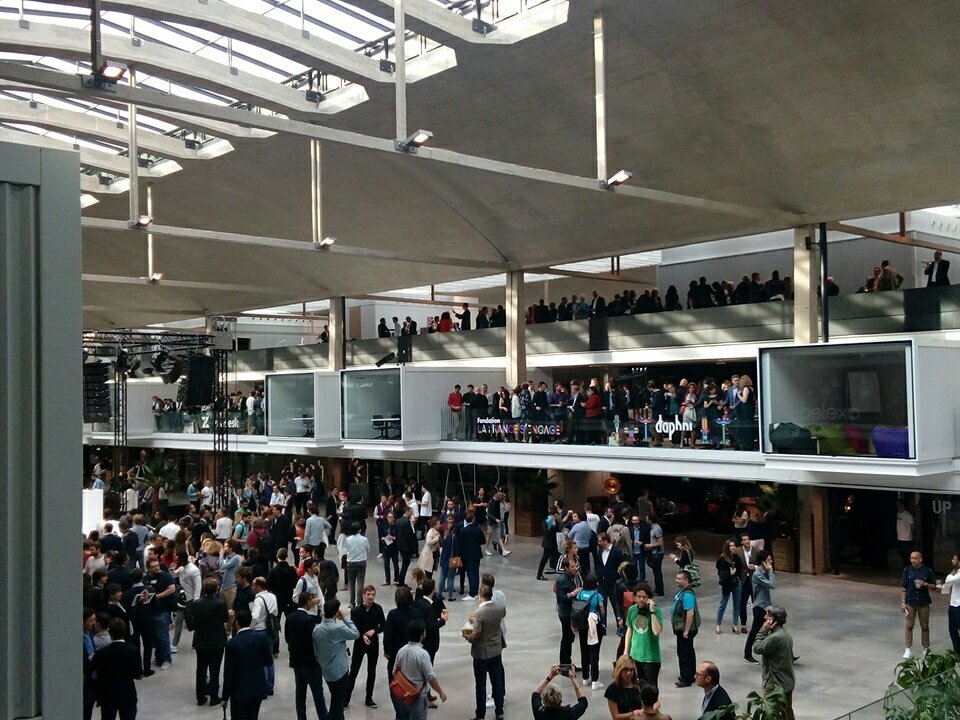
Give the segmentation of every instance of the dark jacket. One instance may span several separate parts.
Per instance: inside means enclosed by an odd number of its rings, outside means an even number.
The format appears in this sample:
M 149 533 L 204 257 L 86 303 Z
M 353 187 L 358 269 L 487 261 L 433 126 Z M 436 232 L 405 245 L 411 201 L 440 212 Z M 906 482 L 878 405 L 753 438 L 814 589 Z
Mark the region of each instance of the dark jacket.
M 397 533 L 396 545 L 401 556 L 409 556 L 418 553 L 418 544 L 416 536 L 409 518 L 404 516 L 397 519 L 396 523 Z
M 228 612 L 225 602 L 216 596 L 204 595 L 195 601 L 187 605 L 185 612 L 185 618 L 188 628 L 194 632 L 192 644 L 193 648 L 199 650 L 213 650 L 225 648 L 227 641 L 225 625 L 228 619 Z
M 571 617 L 572 612 L 572 599 L 569 595 L 576 587 L 575 579 L 564 572 L 558 576 L 556 583 L 556 595 L 558 616 L 562 619 Z
M 286 620 L 284 634 L 289 653 L 289 664 L 291 668 L 316 668 L 318 665 L 312 640 L 312 631 L 321 618 L 310 614 L 304 610 L 298 609 L 290 614 Z
M 272 642 L 265 633 L 244 630 L 240 632 L 226 645 L 222 695 L 224 701 L 234 698 L 241 702 L 257 698 L 265 699 L 269 693 L 264 668 L 273 665 Z
M 115 641 L 95 652 L 92 659 L 92 669 L 96 676 L 96 687 L 98 699 L 102 706 L 105 702 L 115 705 L 122 706 L 137 700 L 135 680 L 142 678 L 140 654 L 135 646 L 122 641 Z
M 440 629 L 445 625 L 445 621 L 441 618 L 441 613 L 446 607 L 441 597 L 435 594 L 434 600 L 422 597 L 415 601 L 415 605 L 422 613 L 426 628 L 426 636 L 423 643 L 424 648 L 434 654 L 439 650 L 440 642 Z
M 408 608 L 395 608 L 387 614 L 384 629 L 384 638 L 383 642 L 384 654 L 388 657 L 395 657 L 400 648 L 407 644 L 407 629 L 410 622 L 414 620 L 424 620 L 423 615 L 420 609 L 414 605 Z
M 610 552 L 608 556 L 606 565 L 602 563 L 602 550 L 597 552 L 595 570 L 600 585 L 604 590 L 604 594 L 608 596 L 613 589 L 618 579 L 618 568 L 620 564 L 624 559 L 623 554 L 615 547 L 611 546 Z
M 292 611 L 295 607 L 292 602 L 292 593 L 298 579 L 295 569 L 287 562 L 277 562 L 269 572 L 267 578 L 268 590 L 276 596 L 279 612 L 285 612 Z
M 727 705 L 733 704 L 726 690 L 720 685 L 718 685 L 704 710 L 704 714 L 711 712 Z
M 475 523 L 471 523 L 460 529 L 459 534 L 460 553 L 464 564 L 479 564 L 483 555 L 483 547 L 485 543 L 485 538 L 484 533 Z

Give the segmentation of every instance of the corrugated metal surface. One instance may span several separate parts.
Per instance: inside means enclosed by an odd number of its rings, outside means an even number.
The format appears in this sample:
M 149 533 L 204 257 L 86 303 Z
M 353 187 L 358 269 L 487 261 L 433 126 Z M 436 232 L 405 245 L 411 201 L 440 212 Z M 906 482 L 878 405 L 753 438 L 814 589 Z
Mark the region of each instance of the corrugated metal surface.
M 315 440 L 320 441 L 339 441 L 341 437 L 341 397 L 340 374 L 336 372 L 316 372 L 315 377 Z

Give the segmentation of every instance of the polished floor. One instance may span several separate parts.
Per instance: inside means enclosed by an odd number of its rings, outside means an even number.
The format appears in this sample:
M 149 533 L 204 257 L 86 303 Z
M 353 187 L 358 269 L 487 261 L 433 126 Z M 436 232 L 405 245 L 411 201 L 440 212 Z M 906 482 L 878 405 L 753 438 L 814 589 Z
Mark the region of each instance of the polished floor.
M 797 668 L 796 717 L 829 720 L 882 697 L 903 651 L 903 624 L 896 578 L 886 587 L 827 576 L 817 577 L 780 573 L 773 599 L 787 609 L 796 652 L 803 656 Z M 504 653 L 507 681 L 506 719 L 513 720 L 530 717 L 529 693 L 557 658 L 560 632 L 550 583 L 534 580 L 540 541 L 525 538 L 512 541 L 510 557 L 486 557 L 482 570 L 494 573 L 508 600 L 508 646 Z M 722 635 L 713 634 L 719 592 L 713 582 L 712 563 L 702 563 L 704 584 L 699 593 L 704 625 L 696 641 L 697 658 L 714 660 L 721 668 L 722 682 L 735 702 L 742 704 L 748 692 L 760 689 L 760 668 L 742 663 L 743 637 L 730 632 L 729 609 Z M 141 718 L 221 718 L 220 708 L 196 707 L 193 689 L 195 663 L 186 629 L 171 668 L 139 683 Z M 450 700 L 429 714 L 438 720 L 468 720 L 474 716 L 474 686 L 468 646 L 458 634 L 473 603 L 458 601 L 450 604 L 450 619 L 443 631 L 436 669 Z M 697 688 L 676 689 L 677 664 L 674 639 L 663 637 L 663 668 L 660 676 L 662 711 L 679 720 L 698 718 L 702 692 Z M 283 648 L 277 666 L 276 694 L 262 705 L 261 718 L 294 718 L 293 679 Z M 356 720 L 392 720 L 383 657 L 375 698 L 381 707 L 373 711 L 362 706 L 364 669 L 347 716 Z M 937 597 L 931 614 L 932 644 L 935 651 L 948 649 L 946 599 Z M 607 684 L 616 648 L 616 636 L 612 632 L 604 641 L 601 653 L 601 681 Z M 609 717 L 602 691 L 586 691 L 591 705 L 585 717 L 605 720 Z M 659 599 L 666 615 L 675 585 L 668 559 L 665 564 L 666 598 Z M 381 564 L 372 560 L 366 579 L 378 586 L 383 580 Z M 392 588 L 381 588 L 392 591 L 377 598 L 387 612 L 393 607 Z M 565 697 L 572 696 L 569 683 L 562 682 Z M 579 665 L 577 646 L 573 657 Z M 311 707 L 307 717 L 316 717 Z M 492 708 L 486 714 L 493 720 Z

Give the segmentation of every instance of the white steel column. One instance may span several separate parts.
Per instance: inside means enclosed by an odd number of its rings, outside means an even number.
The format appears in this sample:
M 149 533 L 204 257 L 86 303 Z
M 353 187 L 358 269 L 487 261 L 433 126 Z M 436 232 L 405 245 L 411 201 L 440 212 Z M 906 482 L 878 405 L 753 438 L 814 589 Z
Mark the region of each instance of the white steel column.
M 137 120 L 137 106 L 131 103 L 127 105 L 128 113 L 128 129 L 129 185 L 128 197 L 129 201 L 129 222 L 133 225 L 137 224 L 140 214 L 139 206 L 138 161 Z M 128 75 L 129 83 L 131 88 L 136 88 L 136 72 L 133 68 L 129 68 Z
M 147 279 L 152 281 L 155 272 L 154 263 L 154 236 L 148 229 L 147 236 Z M 153 217 L 153 201 L 152 184 L 148 182 L 146 188 L 147 215 L 152 219 Z
M 597 177 L 602 180 L 608 178 L 605 91 L 604 21 L 601 10 L 596 10 L 594 17 L 594 41 L 596 132 Z
M 395 71 L 396 123 L 395 136 L 399 141 L 407 138 L 407 112 L 406 89 L 405 54 L 405 23 L 404 0 L 395 0 L 395 46 L 394 51 Z
M 310 143 L 311 197 L 311 207 L 312 233 L 311 238 L 314 244 L 318 245 L 322 239 L 322 183 L 321 160 L 321 145 L 319 140 L 311 139 Z
M 798 343 L 817 343 L 818 337 L 816 263 L 814 262 L 816 249 L 816 228 L 812 225 L 804 225 L 794 229 L 794 265 L 793 270 L 794 292 L 794 341 Z
M 506 353 L 506 379 L 509 386 L 515 387 L 525 380 L 527 372 L 526 364 L 525 327 L 524 271 L 511 271 L 506 274 L 506 293 L 505 297 L 506 329 L 505 349 Z

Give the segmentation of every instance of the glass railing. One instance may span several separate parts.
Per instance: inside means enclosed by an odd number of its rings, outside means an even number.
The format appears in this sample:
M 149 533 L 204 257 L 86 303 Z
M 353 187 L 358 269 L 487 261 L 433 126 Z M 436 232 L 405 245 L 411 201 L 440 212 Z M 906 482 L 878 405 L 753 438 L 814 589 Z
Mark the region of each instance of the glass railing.
M 906 688 L 893 684 L 884 697 L 839 717 L 835 720 L 923 720 L 934 717 L 938 720 L 960 720 L 960 674 L 954 668 Z
M 191 434 L 212 434 L 214 426 L 214 410 L 201 410 L 193 412 L 182 411 L 182 412 L 173 411 L 154 413 L 155 432 L 160 433 Z M 264 421 L 264 412 L 256 412 L 251 416 L 245 411 L 232 411 L 228 411 L 227 430 L 228 434 L 238 434 L 261 435 L 265 434 Z

